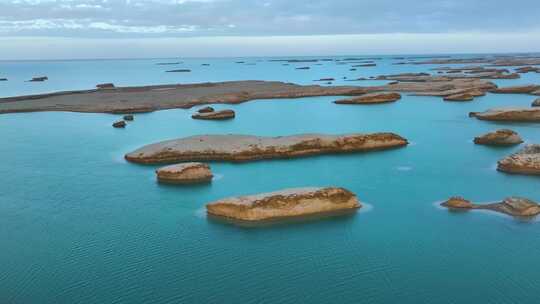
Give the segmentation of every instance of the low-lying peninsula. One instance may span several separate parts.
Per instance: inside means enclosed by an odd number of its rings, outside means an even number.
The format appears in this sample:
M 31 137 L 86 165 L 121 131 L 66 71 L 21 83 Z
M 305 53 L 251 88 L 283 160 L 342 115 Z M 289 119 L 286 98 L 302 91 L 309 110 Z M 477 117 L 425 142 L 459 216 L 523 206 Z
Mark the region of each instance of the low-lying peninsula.
M 166 141 L 145 146 L 125 155 L 126 160 L 136 163 L 151 164 L 181 162 L 212 161 L 222 161 L 239 162 L 281 158 L 291 158 L 314 155 L 338 153 L 349 153 L 396 148 L 405 146 L 409 143 L 404 137 L 391 133 L 375 133 L 373 134 L 356 134 L 336 135 L 310 134 L 275 137 L 261 137 L 245 135 L 210 135 L 196 136 Z
M 453 197 L 440 205 L 444 207 L 455 210 L 488 210 L 513 216 L 522 217 L 531 217 L 540 214 L 540 205 L 528 199 L 516 197 L 505 198 L 502 202 L 487 204 L 477 204 L 470 202 L 470 201 L 460 197 Z
M 334 86 L 300 85 L 282 82 L 260 81 L 234 81 L 228 82 L 134 87 L 116 87 L 105 90 L 101 89 L 61 92 L 45 94 L 0 98 L 0 113 L 30 112 L 43 111 L 62 111 L 104 113 L 138 113 L 177 108 L 190 108 L 197 105 L 210 104 L 235 104 L 258 99 L 284 99 L 323 96 L 357 96 L 370 93 L 387 91 L 400 92 L 412 92 L 416 93 L 429 92 L 436 94 L 441 91 L 471 89 L 486 91 L 497 87 L 492 83 L 476 79 L 452 79 L 443 81 L 407 82 L 368 87 L 352 86 Z
M 288 189 L 275 192 L 255 195 L 237 197 L 224 199 L 206 205 L 208 214 L 216 216 L 245 221 L 258 221 L 305 216 L 311 215 L 350 211 L 354 211 L 362 207 L 354 193 L 342 188 L 328 187 L 330 188 L 308 188 Z

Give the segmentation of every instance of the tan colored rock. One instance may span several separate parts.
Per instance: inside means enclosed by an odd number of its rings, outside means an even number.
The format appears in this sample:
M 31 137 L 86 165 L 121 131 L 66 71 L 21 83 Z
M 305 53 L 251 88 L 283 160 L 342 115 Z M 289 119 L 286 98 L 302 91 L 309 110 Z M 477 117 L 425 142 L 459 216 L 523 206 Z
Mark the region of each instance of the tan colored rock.
M 510 173 L 516 174 L 533 175 L 540 175 L 540 144 L 533 144 L 527 146 L 519 151 L 499 161 L 497 169 L 500 171 Z
M 474 138 L 474 144 L 485 145 L 504 146 L 515 145 L 523 143 L 522 139 L 517 132 L 507 129 L 501 129 L 494 132 L 488 133 L 484 135 Z
M 376 104 L 394 102 L 401 99 L 401 94 L 397 93 L 389 92 L 379 92 L 377 93 L 373 93 L 362 95 L 361 96 L 348 99 L 344 99 L 335 101 L 334 103 L 339 104 Z
M 497 121 L 522 122 L 540 122 L 540 108 L 501 108 L 497 109 L 490 109 L 484 112 L 472 112 L 468 115 L 471 117 L 475 117 L 480 120 Z
M 477 89 L 475 88 L 461 88 L 457 89 L 443 89 L 438 91 L 434 91 L 418 92 L 411 95 L 418 96 L 430 96 L 445 97 L 455 95 L 467 94 L 471 95 L 475 97 L 485 96 L 485 92 L 488 88 Z
M 537 90 L 531 93 L 531 94 L 536 96 L 540 96 L 540 90 Z
M 156 170 L 157 180 L 162 183 L 179 184 L 187 184 L 206 183 L 212 181 L 213 175 L 210 169 L 209 165 L 201 163 L 181 163 L 183 164 L 178 164 L 164 167 Z
M 353 211 L 361 208 L 361 204 L 353 193 L 345 189 L 332 187 L 328 188 L 308 188 L 290 189 L 269 193 L 223 199 L 206 205 L 207 211 L 210 215 L 245 221 L 258 221 L 314 215 L 347 211 Z
M 376 133 L 372 134 L 358 134 L 336 135 L 310 134 L 274 137 L 261 137 L 245 135 L 213 135 L 195 136 L 162 142 L 145 146 L 125 155 L 126 160 L 137 163 L 164 163 L 202 161 L 226 161 L 237 162 L 281 158 L 293 158 L 313 155 L 361 152 L 380 150 L 402 147 L 408 145 L 408 141 L 401 136 L 391 133 Z
M 535 91 L 540 89 L 540 85 L 524 85 L 522 86 L 516 86 L 500 88 L 495 89 L 491 90 L 492 93 L 503 94 L 529 94 Z
M 474 204 L 467 200 L 458 197 L 456 198 L 452 198 L 440 205 L 452 209 L 475 210 L 488 210 L 517 217 L 532 217 L 540 214 L 540 205 L 526 198 L 514 197 L 507 198 L 501 202 L 489 204 Z
M 470 201 L 465 199 L 461 197 L 451 197 L 450 199 L 443 203 L 441 205 L 448 208 L 461 209 L 472 209 L 473 205 Z
M 194 119 L 207 120 L 224 120 L 231 119 L 235 118 L 235 112 L 232 110 L 220 110 L 222 111 L 217 111 L 202 113 L 197 113 L 192 115 L 193 120 Z
M 482 90 L 476 89 L 471 89 L 473 90 L 468 90 L 467 93 L 475 97 L 479 97 L 487 95 L 486 94 L 486 92 Z
M 474 97 L 472 94 L 466 93 L 461 93 L 459 94 L 451 95 L 444 97 L 444 100 L 447 101 L 471 101 L 475 98 Z

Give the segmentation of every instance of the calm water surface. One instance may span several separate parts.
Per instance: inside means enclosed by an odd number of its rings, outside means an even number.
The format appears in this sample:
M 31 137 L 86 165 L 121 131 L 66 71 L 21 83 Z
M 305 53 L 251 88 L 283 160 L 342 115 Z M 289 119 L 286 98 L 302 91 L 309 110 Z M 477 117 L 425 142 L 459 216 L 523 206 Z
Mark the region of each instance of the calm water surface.
M 466 113 L 499 106 L 529 106 L 534 97 L 522 95 L 489 95 L 470 103 L 444 103 L 439 98 L 406 96 L 395 104 L 371 106 L 334 106 L 334 97 L 259 101 L 215 108 L 234 108 L 238 118 L 228 122 L 195 121 L 189 117 L 194 110 L 170 110 L 140 115 L 124 130 L 113 129 L 109 124 L 119 117 L 107 114 L 35 113 L 0 115 L 0 190 L 0 303 L 466 303 L 538 303 L 540 283 L 540 227 L 537 221 L 523 221 L 487 212 L 451 213 L 438 207 L 438 202 L 459 194 L 477 202 L 491 202 L 516 194 L 540 201 L 540 178 L 508 175 L 495 171 L 497 160 L 519 149 L 474 146 L 472 137 L 502 127 L 514 128 L 528 143 L 540 143 L 540 124 L 497 124 L 468 118 Z M 158 185 L 153 174 L 156 167 L 128 164 L 122 155 L 142 145 L 162 140 L 200 134 L 247 134 L 275 136 L 311 132 L 337 133 L 393 131 L 413 142 L 408 148 L 376 153 L 268 161 L 243 164 L 211 163 L 217 178 L 210 186 L 176 187 Z M 313 67 L 308 72 L 260 59 L 243 59 L 256 65 L 234 64 L 237 59 L 187 60 L 180 66 L 155 66 L 167 60 L 0 62 L 0 77 L 11 78 L 0 86 L 1 96 L 93 87 L 97 83 L 110 81 L 120 85 L 253 79 L 280 80 L 306 84 L 323 77 L 361 77 L 412 71 L 426 71 L 434 66 L 396 66 L 387 58 L 374 68 L 360 68 L 355 72 L 329 61 Z M 225 197 L 294 187 L 340 185 L 351 190 L 370 206 L 353 216 L 259 228 L 245 228 L 207 219 L 204 204 Z M 498 84 L 540 83 L 540 74 L 527 74 L 518 80 L 499 80 Z M 25 79 L 43 74 L 52 80 L 42 83 L 24 83 Z M 190 74 L 169 74 L 162 71 L 182 67 L 194 69 Z

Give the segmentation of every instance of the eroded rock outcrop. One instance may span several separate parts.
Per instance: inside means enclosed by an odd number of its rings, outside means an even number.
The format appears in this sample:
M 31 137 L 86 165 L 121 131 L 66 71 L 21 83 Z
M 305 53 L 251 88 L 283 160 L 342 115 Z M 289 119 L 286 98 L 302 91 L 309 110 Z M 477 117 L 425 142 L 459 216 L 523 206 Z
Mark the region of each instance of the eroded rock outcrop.
M 226 161 L 237 162 L 281 158 L 291 158 L 314 155 L 344 153 L 362 152 L 395 148 L 406 146 L 408 142 L 404 137 L 391 133 L 376 133 L 372 134 L 358 134 L 336 135 L 311 134 L 275 137 L 261 137 L 245 135 L 211 135 L 195 136 L 162 142 L 145 146 L 125 155 L 126 160 L 137 163 L 162 163 L 204 161 Z
M 193 120 L 194 119 L 207 120 L 226 120 L 235 118 L 235 112 L 232 110 L 222 110 L 220 111 L 216 111 L 201 113 L 197 113 L 192 115 Z
M 533 144 L 527 146 L 519 151 L 499 161 L 497 169 L 500 171 L 510 173 L 516 174 L 535 175 L 540 175 L 540 144 Z
M 475 96 L 467 92 L 463 93 L 462 93 L 446 96 L 443 99 L 446 101 L 471 101 L 473 100 Z
M 501 202 L 489 204 L 474 204 L 467 200 L 460 197 L 454 197 L 441 204 L 444 207 L 456 210 L 488 210 L 513 216 L 520 217 L 532 217 L 540 214 L 540 205 L 526 198 L 514 197 L 507 198 Z
M 197 111 L 199 113 L 210 113 L 215 111 L 213 107 L 207 106 L 202 108 Z
M 525 85 L 521 86 L 515 86 L 492 89 L 490 92 L 500 94 L 529 94 L 535 91 L 540 89 L 540 85 Z
M 540 98 L 539 98 L 534 101 L 533 102 L 531 105 L 533 107 L 540 107 Z
M 379 92 L 377 93 L 373 93 L 362 95 L 361 96 L 348 99 L 344 99 L 335 101 L 334 103 L 339 104 L 376 104 L 383 103 L 394 102 L 401 99 L 401 94 L 392 92 Z
M 125 128 L 127 124 L 125 124 L 127 123 L 123 120 L 115 122 L 111 125 L 115 128 Z
M 212 181 L 213 175 L 209 166 L 209 165 L 202 163 L 196 163 L 193 162 L 189 163 L 183 163 L 164 167 L 160 168 L 156 171 L 157 180 L 162 183 L 177 184 L 186 184 L 207 183 Z
M 475 117 L 480 120 L 497 121 L 522 122 L 540 122 L 540 108 L 500 108 L 498 109 L 490 109 L 486 111 L 482 112 L 472 112 L 468 115 L 471 117 Z
M 207 212 L 211 215 L 245 221 L 258 221 L 307 216 L 311 215 L 349 211 L 354 211 L 362 207 L 355 194 L 343 188 L 338 188 L 330 187 L 328 188 L 308 188 L 288 189 L 280 191 L 240 197 L 228 198 L 207 204 Z
M 125 121 L 133 121 L 134 119 L 134 115 L 128 114 L 129 115 L 124 115 L 123 118 Z
M 468 200 L 465 199 L 461 197 L 452 197 L 444 203 L 440 204 L 445 207 L 458 209 L 471 209 L 474 207 L 472 203 Z
M 523 143 L 522 139 L 517 132 L 507 129 L 501 129 L 494 132 L 491 132 L 475 138 L 474 141 L 475 144 L 484 145 L 502 146 L 506 146 L 515 145 Z

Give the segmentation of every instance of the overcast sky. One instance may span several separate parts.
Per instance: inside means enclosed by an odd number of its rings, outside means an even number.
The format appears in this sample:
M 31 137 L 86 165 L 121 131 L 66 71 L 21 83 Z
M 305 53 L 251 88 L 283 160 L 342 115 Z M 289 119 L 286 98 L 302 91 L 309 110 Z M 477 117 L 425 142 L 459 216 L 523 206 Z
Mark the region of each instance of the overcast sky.
M 0 0 L 0 59 L 27 58 L 67 58 L 184 56 L 309 55 L 341 54 L 475 52 L 540 51 L 540 0 L 300 0 L 28 0 Z

